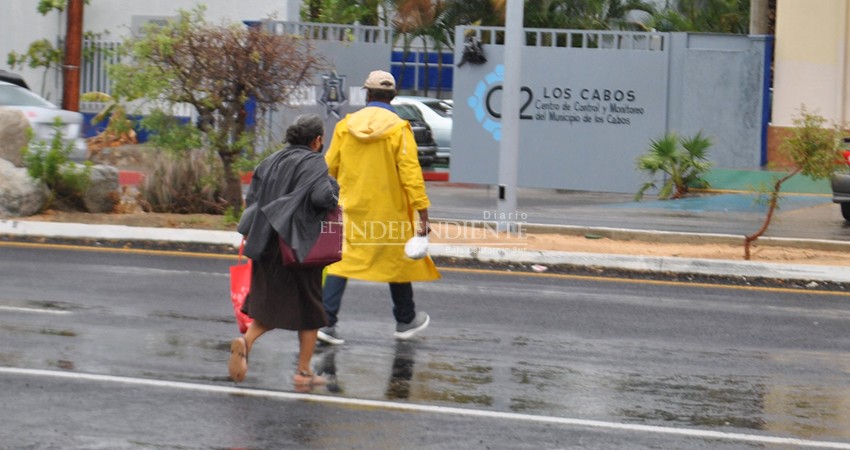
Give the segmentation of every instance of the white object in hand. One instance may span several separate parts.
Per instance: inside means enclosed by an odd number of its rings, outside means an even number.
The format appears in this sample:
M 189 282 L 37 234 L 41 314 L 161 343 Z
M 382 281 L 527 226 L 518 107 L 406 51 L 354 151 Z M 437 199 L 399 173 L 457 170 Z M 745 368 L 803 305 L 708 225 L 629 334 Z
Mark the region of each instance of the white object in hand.
M 424 258 L 427 252 L 429 241 L 427 236 L 414 236 L 406 242 L 405 247 L 405 253 L 409 258 L 414 259 L 420 259 Z

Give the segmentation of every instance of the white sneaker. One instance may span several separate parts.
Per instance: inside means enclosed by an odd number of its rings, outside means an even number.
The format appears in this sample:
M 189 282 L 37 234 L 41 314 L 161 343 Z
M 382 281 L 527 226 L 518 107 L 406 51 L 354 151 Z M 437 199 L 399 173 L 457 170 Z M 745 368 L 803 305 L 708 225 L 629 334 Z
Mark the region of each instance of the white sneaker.
M 339 338 L 337 331 L 335 326 L 331 327 L 323 327 L 319 329 L 317 337 L 320 342 L 330 345 L 340 345 L 345 343 L 344 339 Z
M 425 329 L 430 324 L 430 316 L 424 312 L 417 312 L 413 320 L 409 323 L 405 323 L 397 322 L 395 337 L 402 340 L 405 340 L 410 338 L 420 331 Z

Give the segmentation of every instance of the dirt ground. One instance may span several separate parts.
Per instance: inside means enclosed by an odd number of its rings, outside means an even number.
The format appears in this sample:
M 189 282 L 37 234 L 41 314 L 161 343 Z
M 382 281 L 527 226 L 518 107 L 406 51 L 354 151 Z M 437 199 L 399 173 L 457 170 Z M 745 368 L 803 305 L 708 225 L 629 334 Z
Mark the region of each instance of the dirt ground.
M 632 255 L 737 260 L 743 260 L 743 245 L 693 244 L 645 242 L 636 240 L 615 240 L 606 238 L 550 234 L 496 235 L 490 230 L 473 229 L 460 230 L 454 225 L 433 224 L 432 242 L 472 246 L 509 247 L 537 250 Z M 96 214 L 73 212 L 48 211 L 44 214 L 23 219 L 29 221 L 48 221 L 97 224 L 108 224 L 147 227 L 162 227 L 235 231 L 235 223 L 229 223 L 225 217 L 199 214 L 188 215 L 139 213 L 113 214 Z M 842 252 L 754 245 L 752 253 L 752 261 L 780 263 L 840 266 L 850 266 L 850 253 Z

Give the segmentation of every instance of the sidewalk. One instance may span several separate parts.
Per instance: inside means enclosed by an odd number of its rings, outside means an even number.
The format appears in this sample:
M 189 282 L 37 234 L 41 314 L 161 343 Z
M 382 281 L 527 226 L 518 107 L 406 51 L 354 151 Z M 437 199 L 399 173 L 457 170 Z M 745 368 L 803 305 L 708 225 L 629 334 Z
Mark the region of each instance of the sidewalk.
M 843 283 L 850 282 L 850 269 L 836 266 L 793 265 L 736 260 L 696 259 L 692 258 L 635 256 L 470 246 L 459 244 L 432 244 L 429 252 L 432 257 L 454 258 L 485 263 L 538 265 L 546 267 L 555 265 L 582 266 L 633 271 L 708 275 Z M 235 232 L 204 230 L 150 228 L 115 225 L 96 225 L 15 220 L 0 220 L 0 235 L 27 238 L 37 237 L 87 240 L 148 241 L 221 245 L 238 248 L 242 236 Z M 684 232 L 570 225 L 577 218 L 559 214 L 562 223 L 525 223 L 529 231 L 577 235 L 594 235 L 657 242 L 740 243 L 741 235 L 698 232 Z M 466 215 L 475 216 L 476 206 L 468 206 L 482 201 L 489 205 L 486 187 L 461 187 L 443 183 L 428 185 L 433 200 L 447 197 L 440 206 L 432 207 L 432 220 L 457 222 L 476 219 L 459 217 L 451 211 L 463 210 Z M 573 207 L 594 210 L 586 219 L 593 220 L 593 216 L 606 215 L 610 209 L 623 209 L 621 194 L 586 193 L 576 196 L 548 193 L 556 198 L 565 197 L 567 202 L 579 202 L 577 206 L 564 205 L 564 198 L 558 206 L 568 211 Z M 764 245 L 777 245 L 850 251 L 850 240 L 845 241 L 786 237 L 765 237 L 759 241 Z M 709 223 L 700 216 L 706 213 L 697 212 L 692 216 L 679 221 L 681 227 L 695 220 L 704 224 Z M 652 204 L 646 208 L 655 209 L 656 225 L 663 217 L 657 210 L 660 206 Z M 524 208 L 532 214 L 540 207 L 532 203 Z M 555 208 L 556 201 L 543 202 L 545 209 Z M 592 205 L 585 204 L 588 196 L 597 198 Z M 535 198 L 539 201 L 542 193 L 534 191 Z M 716 201 L 729 202 L 728 197 Z M 747 213 L 736 211 L 735 216 Z

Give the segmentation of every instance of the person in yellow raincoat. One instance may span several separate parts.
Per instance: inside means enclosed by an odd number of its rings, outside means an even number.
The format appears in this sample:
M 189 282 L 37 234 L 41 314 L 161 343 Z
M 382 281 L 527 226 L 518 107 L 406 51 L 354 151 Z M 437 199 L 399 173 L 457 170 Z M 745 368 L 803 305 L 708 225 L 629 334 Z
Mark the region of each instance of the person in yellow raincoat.
M 340 204 L 343 210 L 344 239 L 342 260 L 327 267 L 327 275 L 323 290 L 323 303 L 330 325 L 319 330 L 318 339 L 327 344 L 342 344 L 336 325 L 347 278 L 389 283 L 396 325 L 395 337 L 406 340 L 428 326 L 430 318 L 426 312 L 416 311 L 411 282 L 436 280 L 441 277 L 430 257 L 411 259 L 405 253 L 404 244 L 415 235 L 426 236 L 428 232 L 428 209 L 430 205 L 418 159 L 418 151 L 410 124 L 398 116 L 390 103 L 396 94 L 394 77 L 386 71 L 372 71 L 364 84 L 367 94 L 367 107 L 345 117 L 336 125 L 330 146 L 325 156 L 331 176 L 336 178 L 340 186 Z

